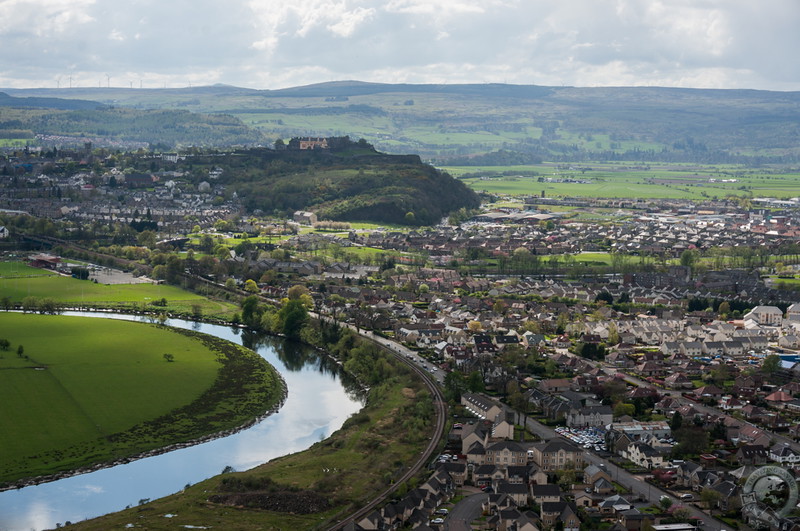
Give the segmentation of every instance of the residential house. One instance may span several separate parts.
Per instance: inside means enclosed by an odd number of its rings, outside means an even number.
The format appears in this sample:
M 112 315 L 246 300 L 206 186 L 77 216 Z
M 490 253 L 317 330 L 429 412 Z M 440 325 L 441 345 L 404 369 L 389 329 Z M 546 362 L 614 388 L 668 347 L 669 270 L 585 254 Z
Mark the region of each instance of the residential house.
M 465 406 L 470 412 L 482 419 L 488 419 L 493 420 L 504 411 L 503 407 L 499 404 L 483 395 L 472 393 L 463 393 L 461 399 L 461 404 Z
M 630 444 L 620 455 L 641 467 L 650 470 L 664 466 L 665 462 L 664 455 L 648 444 L 636 441 Z
M 562 393 L 570 389 L 571 385 L 571 381 L 568 379 L 547 379 L 539 381 L 538 388 L 546 393 Z
M 632 507 L 631 503 L 621 496 L 617 494 L 604 499 L 598 504 L 598 508 L 601 515 L 609 516 L 610 515 L 615 515 L 623 511 L 627 511 Z
M 751 311 L 744 315 L 744 320 L 746 321 L 751 320 L 762 326 L 781 326 L 783 318 L 783 313 L 778 307 L 772 306 L 766 306 L 760 305 L 753 308 Z
M 606 405 L 599 405 L 597 406 L 586 406 L 579 408 L 571 408 L 566 417 L 566 422 L 567 426 L 572 428 L 595 427 L 603 427 L 609 424 L 613 421 L 613 411 L 611 407 Z
M 778 442 L 771 447 L 768 454 L 770 459 L 783 465 L 796 466 L 800 463 L 800 455 L 792 449 L 793 448 L 786 443 Z
M 694 391 L 694 395 L 699 398 L 712 398 L 718 400 L 724 395 L 724 391 L 718 387 L 712 384 L 710 384 L 705 386 L 698 388 Z
M 618 512 L 617 524 L 627 531 L 638 531 L 646 527 L 646 523 L 652 530 L 653 519 L 652 515 L 643 513 L 634 507 L 625 511 Z
M 545 503 L 540 506 L 540 516 L 543 529 L 554 529 L 556 522 L 562 522 L 564 531 L 578 531 L 580 527 L 580 521 L 577 515 L 577 510 L 565 501 L 551 502 Z
M 576 468 L 581 468 L 584 462 L 582 450 L 576 446 L 563 440 L 553 439 L 553 440 L 533 445 L 531 448 L 533 461 L 543 472 L 550 472 L 563 469 L 572 466 Z
M 598 480 L 602 478 L 611 481 L 612 480 L 611 476 L 606 469 L 604 465 L 597 465 L 591 464 L 584 469 L 583 474 L 583 482 L 588 485 L 592 485 Z
M 513 441 L 502 441 L 490 445 L 486 447 L 486 463 L 504 467 L 511 466 L 517 466 L 527 464 L 527 451 L 519 444 Z
M 531 487 L 531 491 L 533 500 L 537 505 L 541 505 L 543 503 L 551 503 L 560 501 L 562 495 L 560 487 L 555 484 L 538 484 Z
M 737 450 L 736 455 L 737 462 L 741 465 L 751 465 L 758 466 L 766 464 L 768 456 L 767 448 L 761 445 L 743 445 Z
M 691 380 L 682 372 L 676 372 L 664 378 L 664 384 L 668 387 L 672 389 L 689 389 L 693 388 L 693 384 Z
M 491 464 L 483 464 L 474 466 L 472 474 L 472 479 L 474 484 L 480 487 L 491 485 L 496 481 L 505 479 L 506 475 L 504 471 L 498 466 Z
M 529 500 L 530 494 L 528 486 L 524 484 L 515 484 L 504 480 L 494 481 L 494 489 L 497 494 L 504 494 L 510 497 L 514 501 L 516 505 L 521 507 L 529 505 Z

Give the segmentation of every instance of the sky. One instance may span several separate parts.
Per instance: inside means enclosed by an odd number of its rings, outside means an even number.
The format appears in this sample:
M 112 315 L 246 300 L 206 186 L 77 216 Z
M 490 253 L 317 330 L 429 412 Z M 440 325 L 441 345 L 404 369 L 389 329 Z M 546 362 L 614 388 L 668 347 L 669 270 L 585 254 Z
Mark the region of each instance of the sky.
M 740 88 L 786 91 L 800 91 L 800 0 L 0 0 L 0 88 L 132 87 L 157 88 L 225 84 L 257 89 L 276 89 L 330 81 L 353 80 L 389 83 L 500 83 L 560 86 L 657 86 L 711 88 Z

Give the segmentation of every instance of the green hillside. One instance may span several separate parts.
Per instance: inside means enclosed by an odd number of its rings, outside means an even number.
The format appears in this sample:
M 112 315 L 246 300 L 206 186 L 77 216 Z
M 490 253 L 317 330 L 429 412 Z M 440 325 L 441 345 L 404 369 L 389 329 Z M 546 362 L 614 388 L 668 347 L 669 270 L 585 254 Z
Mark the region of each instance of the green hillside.
M 204 114 L 183 110 L 161 109 L 139 109 L 107 106 L 87 101 L 32 97 L 14 98 L 0 92 L 0 139 L 26 139 L 28 143 L 53 142 L 61 146 L 68 144 L 71 137 L 77 145 L 90 140 L 101 146 L 112 146 L 136 143 L 170 149 L 185 146 L 220 146 L 261 144 L 270 140 L 261 131 L 247 126 L 236 117 L 226 114 Z M 58 138 L 50 140 L 32 141 L 35 135 L 41 135 Z
M 499 159 L 519 163 L 536 163 L 541 160 L 572 162 L 607 160 L 712 163 L 797 163 L 800 159 L 800 93 L 744 90 L 721 90 L 648 87 L 615 87 L 593 88 L 524 86 L 496 84 L 451 85 L 381 84 L 346 81 L 275 90 L 256 90 L 222 86 L 175 89 L 114 89 L 98 88 L 7 90 L 11 96 L 47 98 L 57 97 L 91 100 L 108 106 L 155 110 L 178 109 L 198 113 L 231 115 L 270 138 L 301 136 L 346 136 L 364 138 L 385 153 L 414 153 L 438 163 L 468 165 L 474 155 L 506 151 Z
M 191 162 L 195 169 L 204 165 L 224 168 L 222 181 L 242 199 L 248 211 L 260 210 L 266 213 L 290 213 L 295 210 L 314 210 L 320 219 L 341 220 L 368 220 L 383 223 L 422 225 L 434 224 L 450 212 L 462 208 L 475 208 L 480 203 L 477 195 L 458 180 L 422 162 L 416 155 L 389 155 L 377 152 L 366 141 L 352 142 L 346 137 L 328 139 L 331 150 L 292 150 L 250 149 L 206 158 L 194 157 Z

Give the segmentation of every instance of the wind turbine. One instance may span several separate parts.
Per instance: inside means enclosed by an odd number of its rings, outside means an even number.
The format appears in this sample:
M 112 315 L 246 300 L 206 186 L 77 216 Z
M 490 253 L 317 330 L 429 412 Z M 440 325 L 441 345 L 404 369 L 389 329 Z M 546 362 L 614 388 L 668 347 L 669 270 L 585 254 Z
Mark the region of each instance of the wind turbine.
M 105 75 L 107 79 L 107 88 L 110 88 L 110 76 L 109 74 L 105 74 Z

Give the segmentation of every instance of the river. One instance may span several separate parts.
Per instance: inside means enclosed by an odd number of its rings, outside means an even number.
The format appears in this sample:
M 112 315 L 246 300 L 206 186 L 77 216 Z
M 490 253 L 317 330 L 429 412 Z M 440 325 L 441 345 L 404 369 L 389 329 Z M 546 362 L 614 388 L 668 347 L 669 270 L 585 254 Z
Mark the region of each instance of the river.
M 336 431 L 349 416 L 362 408 L 364 398 L 356 383 L 342 373 L 332 360 L 303 345 L 268 336 L 260 336 L 236 328 L 172 319 L 165 324 L 211 334 L 246 346 L 256 351 L 281 373 L 288 387 L 288 396 L 281 409 L 253 426 L 229 436 L 159 455 L 43 484 L 0 493 L 0 531 L 22 531 L 50 529 L 67 522 L 73 523 L 137 505 L 142 501 L 162 497 L 179 491 L 188 484 L 196 483 L 220 473 L 229 466 L 238 471 L 249 469 L 277 457 L 304 450 Z M 80 315 L 135 320 L 146 320 L 140 317 L 86 312 L 65 312 L 64 315 Z

